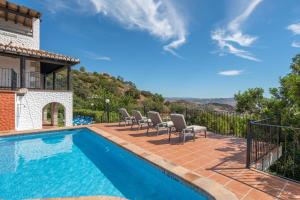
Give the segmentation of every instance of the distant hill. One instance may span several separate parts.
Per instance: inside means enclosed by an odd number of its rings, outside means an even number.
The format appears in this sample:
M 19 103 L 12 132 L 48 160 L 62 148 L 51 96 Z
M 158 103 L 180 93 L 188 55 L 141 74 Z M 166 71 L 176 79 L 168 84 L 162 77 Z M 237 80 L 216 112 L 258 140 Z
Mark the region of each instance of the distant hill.
M 234 98 L 194 98 L 176 97 L 166 97 L 165 99 L 171 102 L 185 101 L 188 102 L 199 104 L 224 104 L 229 105 L 233 107 L 237 106 L 235 101 Z

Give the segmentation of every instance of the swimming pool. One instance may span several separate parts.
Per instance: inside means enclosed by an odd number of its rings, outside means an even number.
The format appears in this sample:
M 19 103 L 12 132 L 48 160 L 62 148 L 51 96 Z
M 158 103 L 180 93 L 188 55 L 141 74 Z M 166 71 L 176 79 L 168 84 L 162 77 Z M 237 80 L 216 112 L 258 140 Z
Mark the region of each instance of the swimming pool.
M 129 199 L 195 199 L 203 200 L 210 199 L 204 194 L 202 194 L 156 167 L 144 160 L 100 136 L 88 129 L 77 129 L 64 131 L 43 133 L 39 134 L 9 137 L 0 139 L 0 199 L 17 199 L 40 198 L 70 197 L 85 196 L 110 196 L 123 197 Z

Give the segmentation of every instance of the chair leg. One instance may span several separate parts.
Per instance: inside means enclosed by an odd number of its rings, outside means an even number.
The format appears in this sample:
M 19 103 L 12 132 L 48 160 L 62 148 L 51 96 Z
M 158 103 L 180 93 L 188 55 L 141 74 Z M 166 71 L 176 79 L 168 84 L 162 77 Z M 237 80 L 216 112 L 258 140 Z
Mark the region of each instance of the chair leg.
M 205 129 L 205 139 L 207 136 L 207 131 Z
M 159 134 L 159 127 L 157 127 L 157 137 Z
M 195 134 L 196 136 L 195 132 L 193 136 L 193 141 L 195 141 Z

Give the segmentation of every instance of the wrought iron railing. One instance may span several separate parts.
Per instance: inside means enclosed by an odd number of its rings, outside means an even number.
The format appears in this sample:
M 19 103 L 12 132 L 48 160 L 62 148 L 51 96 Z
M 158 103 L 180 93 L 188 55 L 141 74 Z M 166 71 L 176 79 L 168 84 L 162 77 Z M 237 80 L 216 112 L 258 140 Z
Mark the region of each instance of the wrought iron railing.
M 44 75 L 40 74 L 42 73 L 36 72 L 26 72 L 25 75 L 25 87 L 29 89 L 43 89 L 43 79 Z
M 22 87 L 30 89 L 36 89 L 57 90 L 68 90 L 67 84 L 67 79 L 66 77 L 58 76 L 55 80 L 55 85 L 53 85 L 53 78 L 51 74 L 47 76 L 44 75 L 39 72 L 25 72 L 23 75 L 23 80 L 21 80 L 21 74 L 17 73 L 12 69 L 8 68 L 0 68 L 0 88 L 3 89 L 10 89 L 14 90 L 18 88 L 22 88 Z
M 239 137 L 246 137 L 247 133 L 247 123 L 250 119 L 257 118 L 253 115 L 247 114 L 242 114 L 234 112 L 216 111 L 207 110 L 203 109 L 187 109 L 184 114 L 185 114 L 187 123 L 190 124 L 199 124 L 207 127 L 209 131 L 211 131 L 218 134 L 225 135 L 229 135 Z
M 214 111 L 203 109 L 187 109 L 189 108 L 183 110 L 175 112 L 177 113 L 184 114 L 186 121 L 188 125 L 197 124 L 207 127 L 209 131 L 219 134 L 224 135 L 229 135 L 237 137 L 247 137 L 247 122 L 253 119 L 258 119 L 258 117 L 254 115 L 235 113 L 237 112 Z M 102 122 L 108 122 L 108 118 L 110 122 L 118 121 L 118 109 L 111 108 L 108 115 L 106 109 Z M 148 111 L 150 111 L 149 107 L 143 106 L 145 107 L 140 107 L 132 108 L 139 110 L 146 116 Z M 162 118 L 168 118 L 171 112 L 160 112 Z M 131 111 L 129 108 L 128 110 L 129 114 Z M 150 110 L 155 110 L 154 108 Z
M 266 119 L 259 121 L 250 121 L 248 126 L 247 147 L 247 167 L 253 167 L 259 170 L 266 171 L 278 176 L 280 176 L 291 179 L 296 181 L 300 181 L 300 128 L 293 128 L 295 127 L 276 125 L 281 123 L 278 121 L 280 120 Z

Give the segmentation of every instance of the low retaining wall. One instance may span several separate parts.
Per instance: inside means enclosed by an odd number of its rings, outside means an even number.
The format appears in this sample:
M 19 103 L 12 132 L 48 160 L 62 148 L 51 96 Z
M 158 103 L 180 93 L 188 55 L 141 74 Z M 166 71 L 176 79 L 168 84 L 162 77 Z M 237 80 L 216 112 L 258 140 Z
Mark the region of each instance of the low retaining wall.
M 271 151 L 267 154 L 265 155 L 255 163 L 252 167 L 256 169 L 261 171 L 265 171 L 273 164 L 282 156 L 282 146 L 277 146 L 279 147 L 276 147 Z

